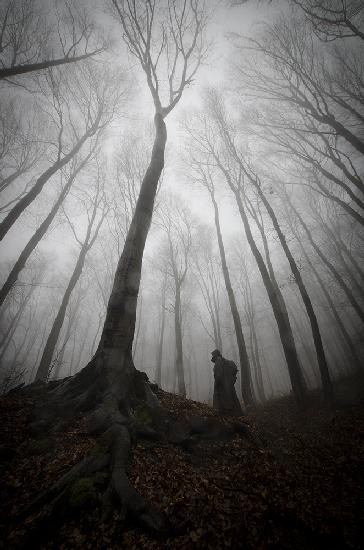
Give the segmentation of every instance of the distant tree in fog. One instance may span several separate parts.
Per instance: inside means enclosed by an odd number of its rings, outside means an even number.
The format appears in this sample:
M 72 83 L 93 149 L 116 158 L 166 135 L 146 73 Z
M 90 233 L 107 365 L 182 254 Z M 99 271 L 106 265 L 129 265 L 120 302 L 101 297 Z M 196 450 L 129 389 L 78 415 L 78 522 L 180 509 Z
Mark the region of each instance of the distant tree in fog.
M 328 42 L 345 38 L 359 38 L 364 41 L 364 33 L 360 28 L 364 21 L 364 7 L 361 0 L 347 0 L 344 2 L 341 0 L 290 0 L 296 5 L 300 7 L 311 24 L 316 35 L 325 42 Z
M 60 208 L 72 187 L 73 184 L 79 173 L 89 160 L 93 152 L 93 148 L 91 151 L 81 162 L 77 163 L 75 158 L 72 164 L 71 170 L 64 184 L 58 197 L 51 210 L 30 239 L 16 261 L 0 291 L 0 308 L 11 291 L 31 254 L 48 231 Z
M 210 226 L 204 226 L 200 225 L 198 229 L 198 234 L 195 239 L 191 255 L 192 263 L 192 268 L 206 308 L 209 316 L 211 326 L 207 327 L 201 318 L 200 320 L 203 325 L 204 329 L 217 349 L 223 350 L 221 323 L 220 284 L 220 279 L 218 273 L 220 269 L 220 262 L 214 250 L 214 239 L 212 238 Z
M 68 304 L 71 297 L 72 292 L 81 276 L 86 257 L 96 240 L 101 227 L 109 211 L 109 206 L 106 200 L 103 179 L 105 176 L 101 174 L 100 169 L 97 167 L 94 186 L 94 190 L 91 189 L 91 194 L 85 192 L 85 196 L 82 200 L 86 211 L 87 221 L 86 235 L 82 240 L 78 237 L 77 232 L 71 220 L 67 217 L 74 236 L 80 248 L 76 263 L 61 302 L 59 310 L 54 321 L 43 352 L 36 375 L 36 380 L 46 381 L 49 375 L 49 371 L 53 356 L 64 321 Z
M 166 269 L 173 282 L 174 304 L 173 302 L 174 322 L 176 351 L 175 366 L 176 370 L 178 387 L 178 393 L 183 396 L 186 396 L 186 391 L 183 350 L 182 323 L 182 292 L 186 279 L 187 272 L 190 264 L 190 257 L 192 246 L 192 234 L 194 231 L 194 224 L 193 219 L 186 205 L 182 205 L 179 198 L 170 199 L 161 207 L 158 215 L 159 223 L 166 235 L 166 240 L 165 253 L 167 258 Z
M 364 145 L 360 131 L 364 118 L 361 86 L 363 67 L 363 52 L 364 44 L 354 20 L 363 21 L 363 8 L 357 2 L 293 1 L 303 9 L 288 11 L 285 16 L 265 25 L 258 38 L 235 38 L 237 56 L 234 62 L 234 74 L 236 81 L 236 90 L 244 115 L 246 130 L 260 139 L 260 147 L 265 143 L 271 161 L 283 175 L 284 171 L 300 185 L 297 169 L 306 169 L 306 184 L 333 201 L 363 225 L 364 221 L 364 186 L 360 168 L 364 151 Z M 330 40 L 341 36 L 351 36 L 343 40 Z M 320 40 L 325 32 L 328 40 Z
M 204 116 L 197 119 L 195 128 L 190 130 L 190 135 L 204 162 L 215 166 L 225 180 L 236 201 L 244 227 L 246 237 L 260 272 L 277 322 L 289 372 L 294 394 L 298 402 L 303 404 L 306 397 L 306 390 L 287 310 L 283 296 L 277 284 L 271 278 L 265 262 L 254 237 L 246 208 L 244 204 L 244 183 L 241 167 L 226 149 L 223 139 L 220 135 L 218 121 L 214 120 L 214 109 L 213 104 L 208 112 L 210 119 Z
M 40 161 L 47 147 L 42 142 L 42 131 L 45 117 L 40 108 L 35 106 L 29 113 L 19 112 L 20 98 L 8 98 L 2 97 L 0 108 L 0 195 L 2 203 L 0 207 L 0 212 L 5 212 L 26 193 L 29 187 L 32 170 Z M 10 197 L 9 191 L 14 191 Z
M 86 59 L 99 53 L 105 49 L 105 45 L 100 42 L 100 37 L 96 36 L 95 27 L 86 10 L 78 3 L 67 0 L 62 3 L 54 2 L 47 6 L 52 16 L 46 15 L 42 3 L 36 0 L 5 0 L 0 7 L 0 79 L 8 79 L 15 76 L 42 70 L 47 68 L 76 62 Z
M 251 369 L 245 339 L 243 333 L 241 319 L 237 306 L 235 295 L 231 282 L 228 265 L 227 264 L 224 244 L 220 224 L 219 208 L 216 197 L 214 180 L 210 170 L 204 166 L 203 159 L 200 163 L 195 159 L 194 165 L 197 181 L 208 191 L 214 210 L 214 219 L 218 245 L 225 286 L 229 301 L 231 313 L 233 318 L 235 333 L 239 352 L 241 379 L 241 391 L 242 397 L 246 405 L 253 405 L 254 401 L 251 385 Z
M 40 84 L 44 93 L 45 107 L 50 113 L 50 133 L 46 136 L 50 144 L 51 164 L 36 180 L 34 184 L 19 200 L 12 208 L 0 224 L 0 241 L 4 238 L 6 234 L 24 211 L 28 208 L 41 192 L 46 184 L 58 171 L 67 166 L 83 147 L 100 129 L 105 128 L 113 117 L 118 106 L 119 100 L 124 91 L 119 79 L 113 78 L 111 74 L 100 71 L 94 66 L 84 65 L 71 75 L 69 72 L 65 74 L 55 69 L 49 69 L 45 80 Z

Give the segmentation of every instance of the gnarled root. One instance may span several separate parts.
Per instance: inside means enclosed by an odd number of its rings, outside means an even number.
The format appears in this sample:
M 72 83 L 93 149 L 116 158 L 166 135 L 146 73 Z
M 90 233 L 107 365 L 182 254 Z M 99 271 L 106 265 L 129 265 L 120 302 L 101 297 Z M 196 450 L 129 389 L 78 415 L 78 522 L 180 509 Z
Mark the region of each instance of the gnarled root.
M 75 377 L 50 385 L 47 393 L 44 386 L 37 386 L 43 397 L 43 405 L 37 408 L 32 426 L 51 431 L 55 429 L 56 419 L 75 417 L 79 411 L 86 412 L 86 423 L 89 433 L 96 437 L 96 444 L 84 459 L 74 466 L 60 479 L 35 499 L 21 514 L 26 521 L 31 539 L 41 535 L 51 526 L 62 521 L 67 514 L 74 514 L 76 509 L 83 510 L 89 505 L 98 506 L 104 518 L 115 508 L 120 511 L 122 520 L 128 517 L 157 533 L 169 533 L 169 527 L 164 517 L 140 495 L 129 480 L 128 470 L 132 440 L 139 437 L 159 440 L 181 446 L 190 452 L 197 442 L 208 439 L 227 439 L 237 433 L 246 437 L 245 427 L 236 422 L 222 425 L 218 420 L 191 418 L 184 420 L 175 418 L 162 408 L 148 383 L 146 375 L 137 371 L 131 361 L 121 373 L 106 375 L 98 369 L 95 360 Z
M 32 520 L 27 522 L 29 528 L 27 542 L 42 534 L 50 526 L 62 521 L 65 516 L 76 509 L 84 509 L 88 504 L 97 505 L 105 518 L 113 509 L 118 508 L 122 518 L 128 516 L 145 527 L 157 532 L 163 531 L 167 525 L 160 513 L 147 503 L 132 485 L 127 474 L 130 457 L 131 441 L 135 434 L 135 428 L 132 411 L 126 405 L 124 397 L 120 398 L 114 386 L 109 390 L 103 380 L 89 369 L 86 384 L 84 372 L 82 383 L 75 377 L 52 387 L 44 400 L 44 404 L 36 410 L 35 419 L 31 424 L 34 434 L 39 427 L 41 433 L 54 430 L 55 420 L 60 416 L 67 417 L 74 416 L 81 410 L 89 410 L 86 420 L 90 433 L 97 434 L 96 445 L 84 459 L 74 466 L 60 479 L 35 499 L 21 514 L 24 519 L 32 516 Z M 129 406 L 137 407 L 139 405 L 157 406 L 156 399 L 143 377 L 132 371 L 128 383 L 130 391 Z M 38 516 L 33 515 L 40 510 Z

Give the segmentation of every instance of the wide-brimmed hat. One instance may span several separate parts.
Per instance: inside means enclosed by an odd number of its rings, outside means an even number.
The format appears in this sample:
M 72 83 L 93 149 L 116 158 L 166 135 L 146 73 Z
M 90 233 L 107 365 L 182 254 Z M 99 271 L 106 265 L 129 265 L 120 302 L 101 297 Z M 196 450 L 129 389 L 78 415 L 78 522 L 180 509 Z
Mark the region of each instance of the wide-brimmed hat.
M 216 349 L 211 352 L 212 358 L 216 357 L 221 356 L 221 352 L 217 349 Z

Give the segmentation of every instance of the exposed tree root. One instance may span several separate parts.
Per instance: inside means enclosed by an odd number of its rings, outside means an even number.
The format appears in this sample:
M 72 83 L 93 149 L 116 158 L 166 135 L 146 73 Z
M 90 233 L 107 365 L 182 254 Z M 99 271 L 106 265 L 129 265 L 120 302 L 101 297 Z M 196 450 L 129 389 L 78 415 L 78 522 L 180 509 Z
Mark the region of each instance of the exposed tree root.
M 123 376 L 110 381 L 97 367 L 97 361 L 93 360 L 85 369 L 75 376 L 63 381 L 46 384 L 35 384 L 19 391 L 37 394 L 43 403 L 35 409 L 30 427 L 33 433 L 42 437 L 59 429 L 61 423 L 75 417 L 81 412 L 85 414 L 88 431 L 96 437 L 96 444 L 87 456 L 72 468 L 52 486 L 37 497 L 20 515 L 29 518 L 30 534 L 32 538 L 42 533 L 45 527 L 58 522 L 72 510 L 84 508 L 91 504 L 98 507 L 104 517 L 117 507 L 123 520 L 128 516 L 144 527 L 157 533 L 169 532 L 169 527 L 161 514 L 140 495 L 128 479 L 128 469 L 132 442 L 139 438 L 159 440 L 191 450 L 195 444 L 203 439 L 226 439 L 237 433 L 244 436 L 248 435 L 244 426 L 236 422 L 229 425 L 224 425 L 215 420 L 190 419 L 185 421 L 175 419 L 161 407 L 148 382 L 146 375 L 136 370 L 131 361 Z

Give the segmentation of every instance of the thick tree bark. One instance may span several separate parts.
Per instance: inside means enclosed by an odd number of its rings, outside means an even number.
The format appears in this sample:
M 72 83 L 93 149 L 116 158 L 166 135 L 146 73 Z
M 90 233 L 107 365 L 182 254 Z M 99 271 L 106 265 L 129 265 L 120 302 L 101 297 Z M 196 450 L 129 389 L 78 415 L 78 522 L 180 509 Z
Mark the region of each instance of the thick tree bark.
M 143 374 L 135 369 L 132 359 L 132 347 L 136 316 L 136 310 L 144 248 L 151 221 L 158 182 L 164 163 L 164 154 L 166 139 L 166 128 L 161 114 L 157 113 L 155 117 L 156 132 L 151 160 L 143 180 L 140 193 L 121 257 L 117 267 L 112 291 L 108 304 L 105 322 L 97 352 L 89 364 L 74 376 L 63 381 L 53 382 L 52 386 L 35 385 L 34 390 L 45 394 L 31 427 L 32 430 L 53 426 L 55 419 L 60 417 L 73 418 L 80 412 L 87 413 L 85 419 L 89 432 L 97 436 L 97 446 L 80 462 L 71 469 L 49 489 L 40 495 L 27 510 L 28 515 L 43 506 L 43 514 L 36 517 L 38 531 L 52 518 L 57 517 L 67 505 L 70 491 L 80 478 L 91 476 L 100 471 L 108 471 L 105 481 L 101 506 L 106 515 L 118 501 L 120 511 L 123 519 L 127 513 L 142 525 L 159 532 L 166 528 L 166 523 L 159 513 L 143 499 L 130 482 L 127 475 L 127 468 L 132 438 L 138 435 L 137 411 L 140 406 L 147 407 L 153 422 L 152 434 L 171 441 L 166 425 L 174 432 L 174 420 L 160 406 Z M 235 429 L 222 427 L 224 434 L 233 434 Z
M 152 216 L 156 191 L 160 175 L 164 165 L 164 153 L 166 138 L 166 128 L 161 114 L 155 114 L 156 133 L 151 160 L 142 183 L 133 218 L 127 235 L 122 254 L 117 267 L 112 290 L 107 309 L 106 318 L 101 338 L 101 350 L 106 350 L 110 365 L 115 365 L 116 356 L 120 355 L 121 359 L 125 360 L 125 353 L 130 354 L 134 335 L 136 308 L 144 248 Z
M 69 153 L 65 154 L 63 158 L 59 159 L 41 175 L 28 193 L 21 199 L 19 201 L 0 224 L 0 242 L 12 226 L 23 212 L 36 198 L 42 190 L 47 181 L 59 170 L 68 164 L 80 150 L 84 144 L 90 137 L 94 135 L 98 128 L 102 113 L 100 111 L 95 121 L 92 125 L 79 140 Z
M 237 308 L 236 301 L 230 278 L 220 226 L 218 206 L 214 196 L 213 191 L 209 191 L 214 208 L 215 216 L 215 224 L 224 280 L 234 324 L 235 332 L 239 353 L 241 377 L 241 392 L 245 405 L 254 405 L 254 400 L 251 385 L 251 379 L 250 364 L 242 329 L 241 319 Z

